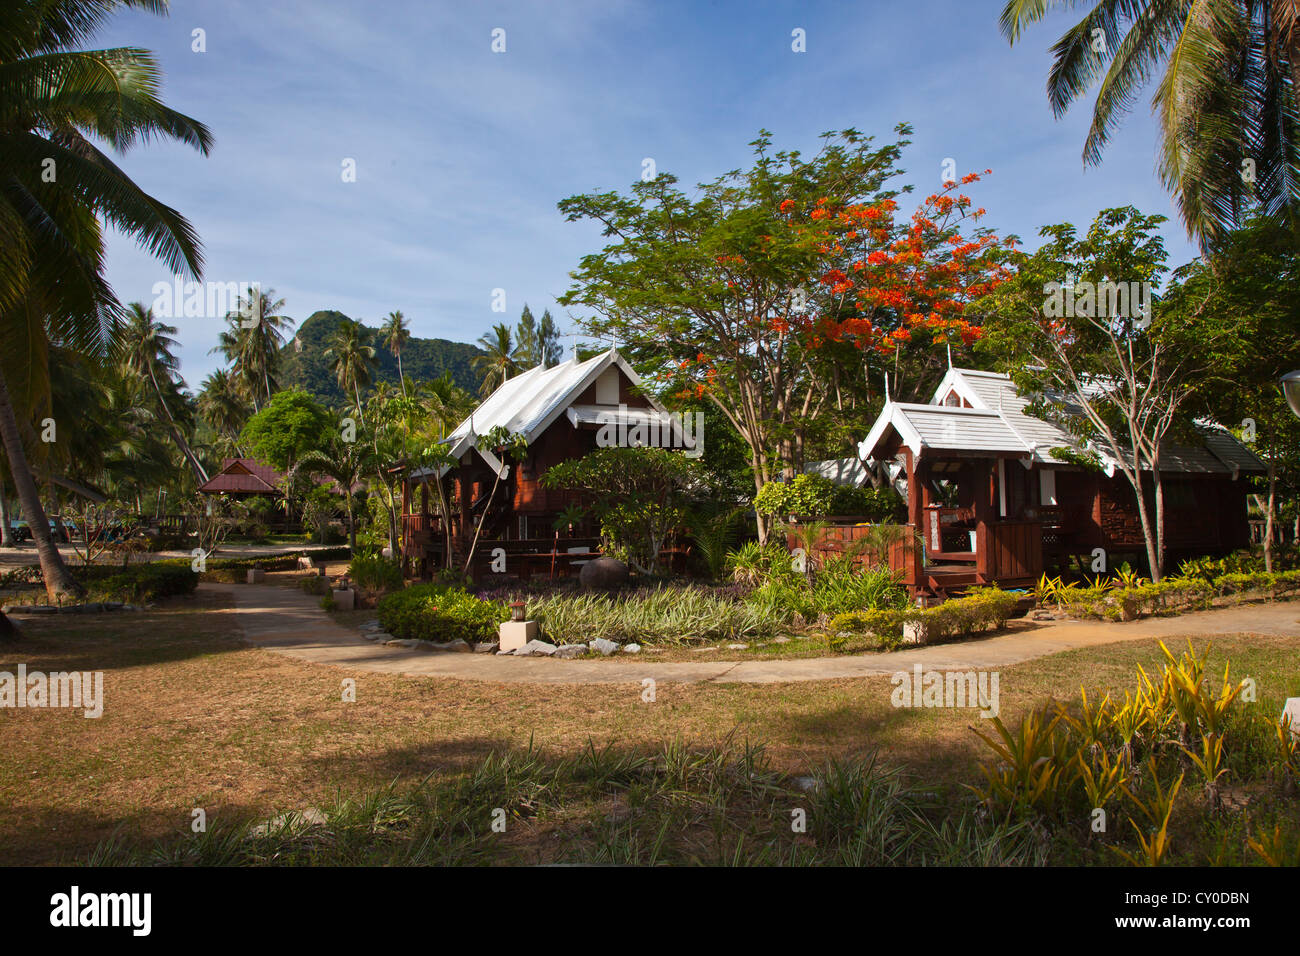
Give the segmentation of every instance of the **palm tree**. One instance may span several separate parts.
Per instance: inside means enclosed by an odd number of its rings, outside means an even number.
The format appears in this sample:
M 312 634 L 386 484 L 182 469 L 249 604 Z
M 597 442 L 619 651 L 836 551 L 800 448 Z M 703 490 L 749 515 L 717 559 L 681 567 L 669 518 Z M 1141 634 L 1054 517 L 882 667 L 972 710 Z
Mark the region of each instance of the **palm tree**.
M 231 363 L 240 385 L 255 411 L 279 388 L 276 378 L 279 366 L 280 350 L 294 321 L 281 313 L 286 300 L 275 297 L 275 290 L 251 286 L 240 296 L 236 310 L 225 316 L 230 328 L 219 335 L 218 344 L 209 353 L 219 352 Z
M 235 443 L 250 414 L 250 410 L 232 373 L 224 368 L 210 374 L 202 383 L 198 397 L 198 410 L 209 426 L 219 435 Z
M 126 323 L 119 340 L 120 355 L 125 368 L 150 383 L 158 406 L 161 410 L 178 449 L 189 464 L 200 484 L 208 480 L 208 475 L 184 436 L 169 405 L 169 396 L 165 394 L 161 382 L 166 381 L 168 390 L 174 396 L 179 390 L 175 377 L 179 369 L 179 362 L 171 351 L 175 344 L 176 328 L 156 321 L 152 310 L 138 301 L 128 304 Z
M 370 384 L 372 371 L 376 363 L 376 350 L 370 345 L 371 331 L 359 322 L 345 319 L 330 336 L 323 357 L 330 361 L 331 370 L 335 373 L 339 385 L 346 393 L 350 391 L 355 399 L 355 405 L 358 415 L 362 416 L 362 406 L 359 387 Z
M 289 474 L 290 483 L 298 472 L 327 477 L 334 481 L 345 497 L 350 547 L 356 551 L 356 531 L 353 488 L 363 480 L 376 466 L 374 446 L 361 440 L 347 441 L 343 439 L 343 424 L 339 421 L 320 448 L 306 452 L 293 467 Z
M 507 325 L 501 323 L 494 326 L 492 331 L 481 336 L 477 344 L 486 354 L 473 357 L 472 368 L 484 376 L 480 391 L 480 396 L 487 396 L 512 375 L 518 372 L 520 368 L 514 354 L 511 331 Z
M 434 427 L 429 439 L 436 441 L 443 439 L 469 414 L 475 404 L 471 396 L 452 380 L 450 370 L 438 378 L 419 384 L 415 397 L 427 414 L 425 419 Z
M 165 13 L 166 0 L 11 0 L 0 8 L 0 275 L 0 435 L 22 507 L 33 532 L 48 593 L 53 600 L 82 593 L 54 546 L 18 425 L 49 402 L 48 344 L 52 341 L 85 354 L 105 355 L 123 310 L 103 277 L 103 223 L 137 239 L 175 273 L 198 276 L 203 266 L 197 237 L 191 225 L 176 211 L 143 192 L 94 142 L 103 141 L 119 152 L 155 137 L 175 138 L 207 154 L 212 135 L 201 123 L 166 107 L 158 97 L 162 77 L 155 58 L 145 50 L 121 48 L 87 51 L 78 49 L 122 6 Z
M 410 340 L 410 334 L 408 326 L 402 312 L 398 310 L 390 313 L 379 331 L 382 344 L 387 347 L 397 360 L 399 374 L 403 395 L 407 394 L 406 385 L 402 365 L 402 352 L 405 345 Z
M 1209 248 L 1225 231 L 1236 227 L 1257 203 L 1267 214 L 1294 219 L 1300 211 L 1300 4 L 1295 0 L 1101 0 L 1055 44 L 1047 97 L 1058 118 L 1088 89 L 1099 82 L 1083 158 L 1086 165 L 1099 164 L 1103 149 L 1144 86 L 1164 67 L 1152 101 L 1160 121 L 1160 175 L 1177 200 L 1187 230 Z M 1027 25 L 1043 18 L 1050 10 L 1080 6 L 1073 0 L 1008 0 L 1001 14 L 1001 30 L 1013 45 Z

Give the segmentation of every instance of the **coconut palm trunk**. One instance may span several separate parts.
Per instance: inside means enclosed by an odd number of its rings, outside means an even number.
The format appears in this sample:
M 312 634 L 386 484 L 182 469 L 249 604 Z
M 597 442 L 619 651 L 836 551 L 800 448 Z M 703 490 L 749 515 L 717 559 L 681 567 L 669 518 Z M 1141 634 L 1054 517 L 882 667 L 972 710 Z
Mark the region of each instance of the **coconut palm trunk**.
M 39 492 L 23 447 L 17 419 L 9 394 L 3 370 L 0 367 L 0 439 L 3 443 L 9 464 L 9 469 L 35 542 L 48 596 L 51 600 L 59 602 L 66 598 L 79 598 L 85 593 L 63 561 L 51 536 L 49 522 L 40 500 Z
M 174 441 L 194 473 L 199 484 L 207 483 L 209 477 L 193 451 L 185 439 L 168 406 L 151 363 L 150 368 L 150 377 L 159 403 L 166 417 Z
M 11 518 L 8 507 L 7 489 L 4 484 L 0 481 L 0 547 L 12 547 L 16 545 Z

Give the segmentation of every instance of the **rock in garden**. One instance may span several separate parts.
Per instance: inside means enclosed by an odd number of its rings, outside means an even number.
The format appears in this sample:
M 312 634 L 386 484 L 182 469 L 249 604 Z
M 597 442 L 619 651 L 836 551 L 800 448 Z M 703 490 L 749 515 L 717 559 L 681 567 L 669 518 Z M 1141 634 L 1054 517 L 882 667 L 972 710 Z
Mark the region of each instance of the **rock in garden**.
M 383 642 L 389 646 L 396 646 L 412 648 L 419 646 L 421 642 L 417 639 L 403 638 L 396 638 Z
M 579 574 L 579 582 L 582 587 L 588 589 L 607 589 L 619 587 L 627 583 L 630 571 L 625 563 L 605 554 L 583 565 Z
M 472 650 L 471 646 L 463 639 L 457 639 L 443 643 L 432 642 L 432 650 L 447 652 L 466 653 L 470 653 Z
M 499 642 L 482 642 L 473 645 L 473 652 L 480 654 L 490 654 L 497 653 L 499 649 Z
M 634 643 L 629 643 L 623 647 L 624 653 L 633 654 L 640 653 L 641 649 L 641 645 Z
M 585 644 L 560 645 L 555 651 L 554 656 L 563 659 L 569 659 L 579 657 L 588 652 L 588 646 Z
M 789 643 L 791 640 L 791 638 L 787 636 L 780 636 L 773 638 L 772 643 L 781 644 Z
M 792 782 L 796 789 L 806 793 L 816 791 L 819 787 L 818 782 L 815 777 L 807 776 L 800 776 L 793 778 Z
M 614 642 L 603 638 L 599 638 L 590 643 L 590 649 L 598 652 L 604 656 L 608 656 L 614 653 L 618 650 L 618 645 Z
M 555 654 L 557 646 L 538 640 L 532 640 L 525 645 L 514 652 L 515 656 L 551 656 Z
M 728 650 L 743 650 L 748 649 L 749 644 L 741 643 L 736 643 L 732 644 L 729 644 L 726 646 Z

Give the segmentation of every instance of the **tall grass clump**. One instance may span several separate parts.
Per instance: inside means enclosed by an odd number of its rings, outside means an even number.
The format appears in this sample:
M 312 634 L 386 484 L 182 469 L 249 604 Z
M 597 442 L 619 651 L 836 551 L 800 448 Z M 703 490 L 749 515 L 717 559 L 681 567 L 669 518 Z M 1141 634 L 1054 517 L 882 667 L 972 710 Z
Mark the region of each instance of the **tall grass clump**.
M 759 606 L 714 595 L 708 589 L 696 587 L 677 588 L 661 586 L 620 595 L 590 594 L 556 595 L 528 600 L 526 612 L 528 617 L 538 621 L 546 638 L 554 643 L 585 642 L 600 638 L 641 643 L 676 644 L 732 638 L 756 638 L 772 634 L 782 623 L 763 613 Z

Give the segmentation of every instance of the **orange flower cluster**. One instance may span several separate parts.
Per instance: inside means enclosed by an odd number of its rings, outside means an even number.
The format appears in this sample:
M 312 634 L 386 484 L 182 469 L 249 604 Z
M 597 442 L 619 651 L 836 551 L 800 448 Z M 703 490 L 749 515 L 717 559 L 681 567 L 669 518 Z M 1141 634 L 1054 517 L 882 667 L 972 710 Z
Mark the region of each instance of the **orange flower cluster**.
M 956 187 L 980 181 L 981 174 L 970 173 L 926 198 L 903 228 L 896 223 L 897 202 L 891 199 L 835 209 L 826 198 L 820 199 L 807 219 L 818 222 L 825 238 L 815 248 L 833 261 L 848 257 L 848 275 L 838 264 L 829 267 L 819 280 L 838 301 L 834 319 L 803 318 L 801 323 L 811 342 L 846 341 L 886 353 L 912 342 L 922 347 L 951 340 L 969 345 L 979 338 L 983 330 L 962 318 L 966 305 L 995 288 L 1008 274 L 994 253 L 1015 244 L 983 230 L 974 236 L 963 236 L 959 227 L 964 220 L 977 221 L 986 214 Z M 781 332 L 790 327 L 783 319 Z

